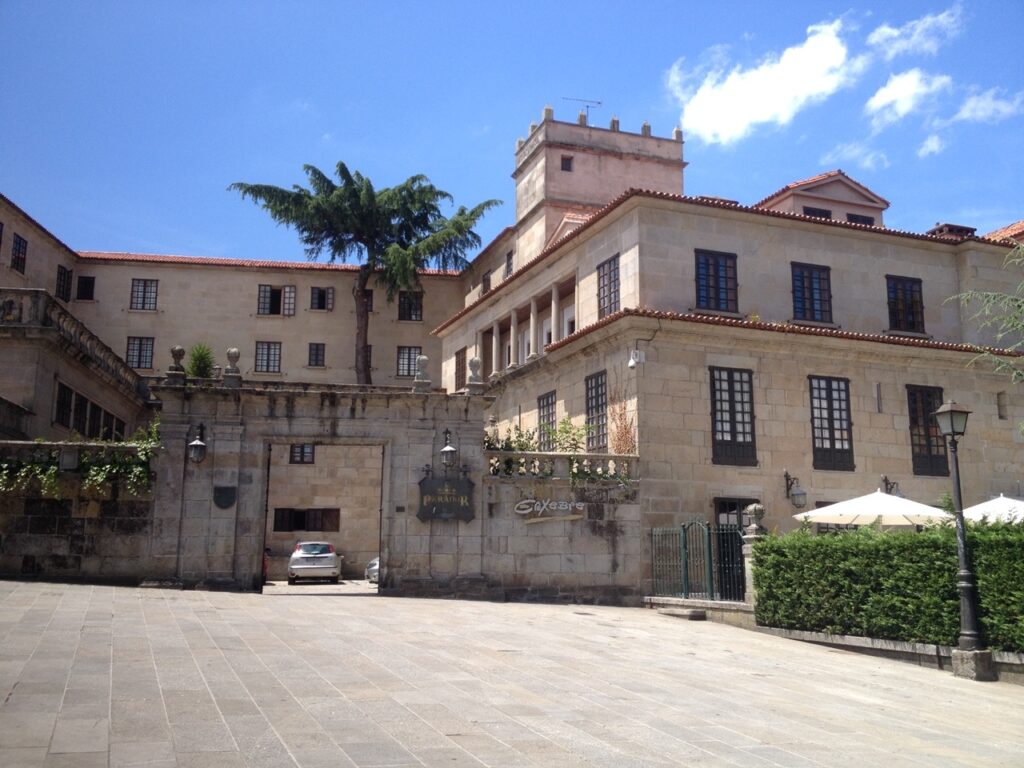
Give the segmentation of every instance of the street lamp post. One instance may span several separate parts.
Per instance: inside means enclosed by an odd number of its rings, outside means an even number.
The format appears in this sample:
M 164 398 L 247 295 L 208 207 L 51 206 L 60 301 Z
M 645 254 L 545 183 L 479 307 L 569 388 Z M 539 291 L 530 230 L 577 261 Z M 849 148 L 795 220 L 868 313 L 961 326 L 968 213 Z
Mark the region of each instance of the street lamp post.
M 961 625 L 958 641 L 958 649 L 954 651 L 954 672 L 959 676 L 980 680 L 992 680 L 994 676 L 990 652 L 984 649 L 978 625 L 976 580 L 970 566 L 969 550 L 966 538 L 958 460 L 958 439 L 964 435 L 970 410 L 952 401 L 947 401 L 932 414 L 936 421 L 941 434 L 947 439 L 952 459 L 951 466 L 957 545 L 958 568 L 957 583 L 960 596 Z

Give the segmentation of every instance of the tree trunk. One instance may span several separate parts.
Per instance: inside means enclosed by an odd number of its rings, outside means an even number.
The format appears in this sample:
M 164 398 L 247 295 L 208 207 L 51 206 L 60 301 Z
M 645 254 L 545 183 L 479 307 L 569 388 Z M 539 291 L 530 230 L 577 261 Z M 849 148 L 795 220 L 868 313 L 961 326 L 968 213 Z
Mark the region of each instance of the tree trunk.
M 356 312 L 355 357 L 355 367 L 357 379 L 357 384 L 369 386 L 372 382 L 368 349 L 368 332 L 369 314 L 366 290 L 371 273 L 369 265 L 362 265 L 357 274 L 352 290 Z

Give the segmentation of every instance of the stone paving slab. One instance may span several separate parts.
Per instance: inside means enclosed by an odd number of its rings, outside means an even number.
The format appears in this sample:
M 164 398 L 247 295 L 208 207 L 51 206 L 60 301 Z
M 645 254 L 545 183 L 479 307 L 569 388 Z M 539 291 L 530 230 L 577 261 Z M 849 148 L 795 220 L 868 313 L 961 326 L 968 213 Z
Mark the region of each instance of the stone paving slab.
M 1024 686 L 970 682 L 936 670 L 805 644 L 718 624 L 683 622 L 647 609 L 485 603 L 378 597 L 367 584 L 270 586 L 264 595 L 174 591 L 0 581 L 0 765 L 4 768 L 205 768 L 312 768 L 537 767 L 726 766 L 947 767 L 1024 766 Z

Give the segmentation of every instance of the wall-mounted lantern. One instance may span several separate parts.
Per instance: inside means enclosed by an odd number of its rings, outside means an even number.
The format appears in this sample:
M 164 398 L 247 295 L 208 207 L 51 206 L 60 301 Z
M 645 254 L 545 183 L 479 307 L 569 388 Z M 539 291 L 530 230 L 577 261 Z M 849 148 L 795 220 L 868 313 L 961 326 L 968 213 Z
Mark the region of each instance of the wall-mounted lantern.
M 794 508 L 800 509 L 806 506 L 807 498 L 807 493 L 799 484 L 798 478 L 789 474 L 787 470 L 784 470 L 784 476 L 786 491 L 786 496 L 791 502 Z
M 901 492 L 898 481 L 890 481 L 886 475 L 881 476 L 882 489 L 887 494 L 893 495 L 897 497 L 904 498 L 904 494 Z
M 458 449 L 451 445 L 451 431 L 447 427 L 444 431 L 444 447 L 440 450 L 441 462 L 446 474 L 456 463 Z
M 202 462 L 206 458 L 207 446 L 204 441 L 205 433 L 205 426 L 201 423 L 197 429 L 197 437 L 187 444 L 187 456 L 190 461 L 197 464 Z

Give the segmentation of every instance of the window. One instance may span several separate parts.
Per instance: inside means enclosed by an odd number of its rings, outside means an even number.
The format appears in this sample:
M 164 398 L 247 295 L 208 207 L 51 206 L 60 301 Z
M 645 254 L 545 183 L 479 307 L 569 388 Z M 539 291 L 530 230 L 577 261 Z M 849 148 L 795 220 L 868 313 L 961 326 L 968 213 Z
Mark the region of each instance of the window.
M 561 155 L 561 170 L 565 172 L 573 172 L 573 156 L 569 155 Z
M 274 513 L 274 531 L 309 531 L 336 532 L 340 530 L 340 508 L 313 508 L 309 509 L 275 508 Z
M 151 369 L 153 366 L 154 337 L 128 337 L 127 344 L 126 362 L 130 367 L 138 369 Z
M 491 289 L 491 271 L 487 269 L 483 274 L 481 282 L 481 294 L 487 294 Z
M 619 276 L 619 254 L 597 265 L 598 287 L 598 319 L 603 318 L 619 310 L 619 289 L 620 285 Z
M 932 414 L 943 403 L 943 392 L 941 388 L 911 385 L 907 385 L 909 422 L 913 472 L 915 475 L 936 476 L 947 476 L 949 472 L 947 460 L 945 438 L 940 434 L 938 425 Z
M 754 429 L 754 419 L 752 397 L 752 370 L 711 367 L 712 463 L 745 466 L 756 466 L 757 462 Z
M 23 274 L 25 274 L 27 253 L 27 241 L 15 232 L 13 238 L 11 264 L 11 268 Z
M 421 347 L 417 346 L 399 346 L 397 352 L 397 365 L 396 376 L 401 377 L 414 377 L 417 371 L 416 359 L 421 353 Z
M 792 272 L 793 310 L 794 319 L 827 323 L 832 323 L 830 279 L 830 268 L 821 266 L 793 262 L 791 266 Z
M 95 277 L 91 276 L 79 276 L 77 284 L 76 300 L 90 301 L 94 300 L 95 281 Z
M 587 441 L 587 451 L 604 451 L 607 446 L 607 395 L 606 370 L 586 377 L 585 384 L 586 424 L 588 428 Z
M 810 217 L 828 219 L 832 219 L 832 210 L 808 206 L 803 206 L 803 215 Z
M 154 279 L 133 279 L 131 288 L 130 307 L 131 310 L 156 310 L 157 306 L 157 297 L 158 281 Z
M 292 444 L 290 447 L 290 455 L 289 462 L 292 464 L 315 464 L 315 446 L 311 443 L 303 443 L 301 444 Z
M 737 278 L 735 254 L 700 250 L 696 250 L 696 301 L 698 309 L 707 309 L 719 311 L 737 312 Z
M 67 268 L 62 265 L 58 265 L 55 292 L 56 297 L 66 302 L 71 300 L 72 278 L 73 270 Z
M 317 287 L 311 287 L 311 296 L 310 309 L 331 311 L 334 307 L 334 287 L 321 288 Z
M 423 296 L 422 292 L 406 291 L 399 291 L 399 312 L 398 319 L 401 321 L 423 321 L 423 313 L 422 302 Z
M 506 279 L 512 275 L 513 269 L 513 251 L 506 252 L 505 261 L 504 276 Z
M 460 391 L 465 389 L 467 384 L 467 349 L 463 347 L 455 353 L 455 391 Z
M 260 373 L 280 373 L 281 347 L 281 342 L 260 341 L 256 341 L 255 372 Z
M 886 275 L 890 330 L 921 333 L 925 332 L 923 316 L 922 283 L 921 279 Z
M 53 419 L 54 423 L 77 432 L 84 437 L 107 439 L 119 441 L 125 438 L 125 422 L 107 411 L 58 380 L 57 385 Z
M 538 450 L 543 451 L 554 451 L 554 432 L 556 428 L 556 391 L 550 391 L 540 396 L 537 401 L 538 415 Z
M 367 312 L 374 312 L 373 303 L 373 296 L 374 294 L 373 289 L 364 289 L 364 298 L 366 302 Z
M 870 226 L 874 226 L 875 220 L 873 216 L 870 216 L 852 213 L 847 213 L 846 218 L 847 222 Z
M 309 343 L 308 356 L 308 367 L 325 367 L 325 343 Z
M 999 391 L 996 396 L 997 416 L 999 420 L 1004 420 L 1008 419 L 1007 410 L 1007 392 L 1003 391 Z
M 854 471 L 854 463 L 848 380 L 839 378 L 809 376 L 811 411 L 813 465 L 814 469 Z
M 296 290 L 294 285 L 288 285 L 279 287 L 260 284 L 258 288 L 258 300 L 257 315 L 271 315 L 294 316 L 296 301 Z

